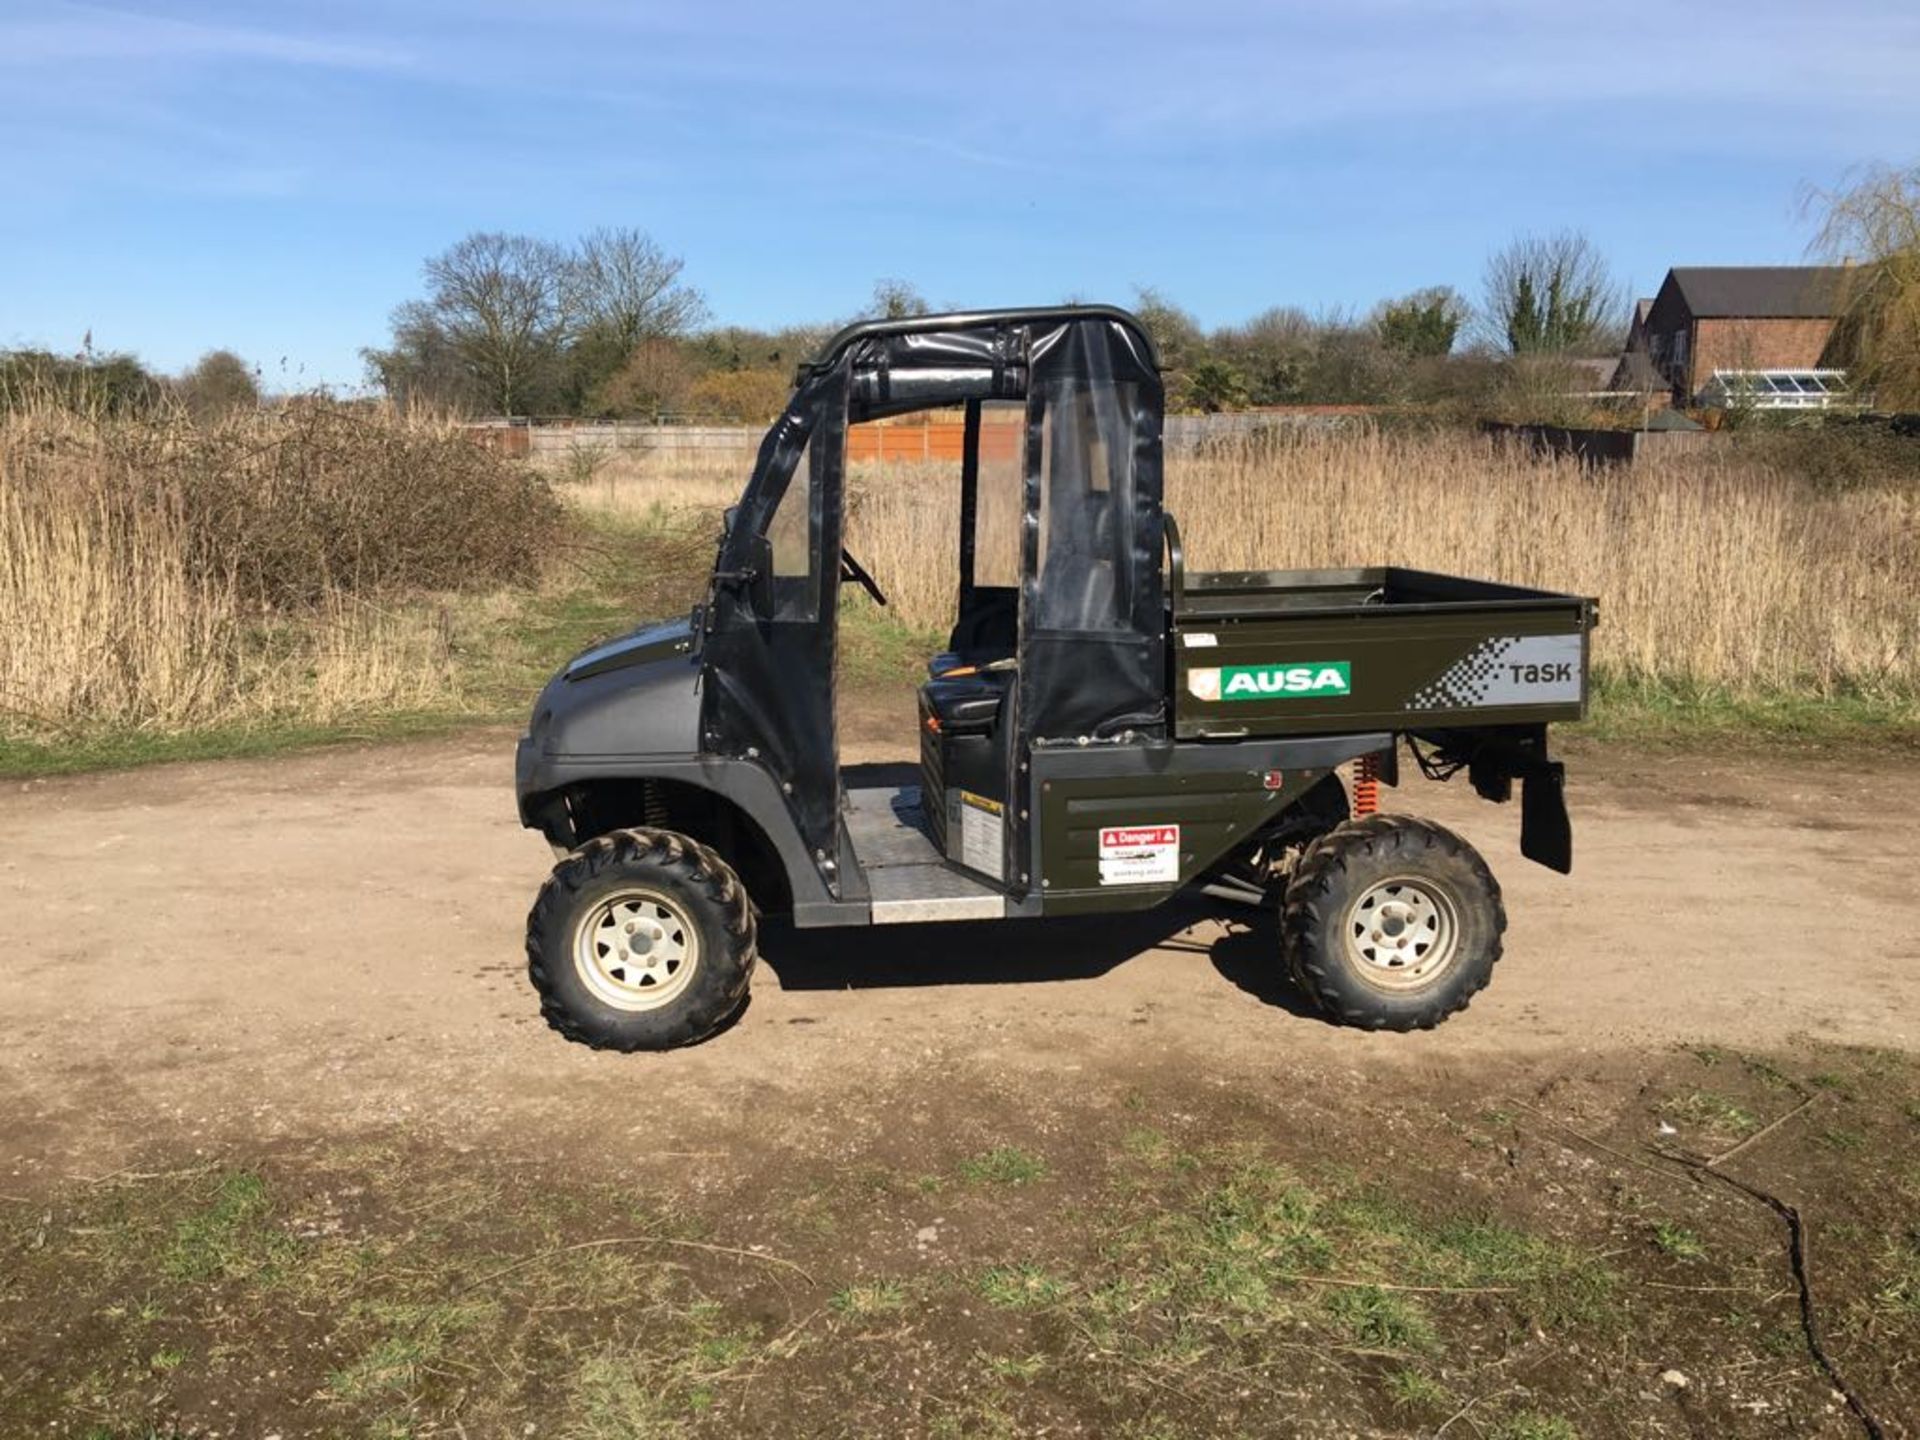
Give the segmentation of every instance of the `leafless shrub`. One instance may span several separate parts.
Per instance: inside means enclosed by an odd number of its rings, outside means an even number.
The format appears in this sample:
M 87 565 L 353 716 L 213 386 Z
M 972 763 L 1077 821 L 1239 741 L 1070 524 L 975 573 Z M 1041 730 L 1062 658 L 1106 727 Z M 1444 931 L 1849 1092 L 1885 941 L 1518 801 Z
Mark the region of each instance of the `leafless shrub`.
M 429 612 L 406 601 L 420 592 L 493 587 L 533 577 L 564 518 L 546 483 L 440 423 L 314 400 L 201 426 L 180 411 L 124 418 L 44 404 L 0 418 L 0 631 L 0 728 L 56 731 L 102 725 L 176 727 L 284 713 L 311 721 L 344 712 L 446 698 L 447 646 Z

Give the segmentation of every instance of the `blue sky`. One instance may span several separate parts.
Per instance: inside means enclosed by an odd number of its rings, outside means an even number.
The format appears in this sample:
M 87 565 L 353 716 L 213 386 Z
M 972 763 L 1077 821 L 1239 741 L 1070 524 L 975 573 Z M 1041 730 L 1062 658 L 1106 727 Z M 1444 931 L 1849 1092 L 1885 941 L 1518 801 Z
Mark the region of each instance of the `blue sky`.
M 1487 251 L 1523 230 L 1584 227 L 1641 294 L 1673 263 L 1779 263 L 1801 259 L 1811 230 L 1799 196 L 1864 162 L 1920 159 L 1920 8 L 1910 0 L 1567 4 L 1488 0 L 1353 0 L 1331 3 L 762 4 L 755 0 L 690 5 L 422 0 L 94 5 L 0 1 L 0 343 L 126 349 L 170 370 L 221 344 L 262 365 L 270 385 L 360 382 L 359 347 L 382 340 L 390 308 L 418 292 L 420 260 L 472 229 L 519 230 L 564 240 L 598 224 L 639 225 L 680 256 L 719 320 L 768 325 L 851 314 L 882 275 L 910 279 L 933 301 L 970 305 L 1116 298 L 1151 283 L 1214 325 L 1278 304 L 1365 307 L 1381 295 L 1444 282 L 1475 295 Z

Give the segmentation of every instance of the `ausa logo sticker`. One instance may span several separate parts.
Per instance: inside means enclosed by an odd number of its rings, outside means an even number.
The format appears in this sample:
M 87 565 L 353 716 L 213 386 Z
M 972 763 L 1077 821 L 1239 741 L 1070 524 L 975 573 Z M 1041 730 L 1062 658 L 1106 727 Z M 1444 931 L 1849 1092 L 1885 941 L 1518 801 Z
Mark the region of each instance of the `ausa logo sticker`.
M 1188 673 L 1188 692 L 1204 702 L 1344 696 L 1351 694 L 1351 664 L 1344 660 L 1280 665 L 1229 666 L 1191 669 Z

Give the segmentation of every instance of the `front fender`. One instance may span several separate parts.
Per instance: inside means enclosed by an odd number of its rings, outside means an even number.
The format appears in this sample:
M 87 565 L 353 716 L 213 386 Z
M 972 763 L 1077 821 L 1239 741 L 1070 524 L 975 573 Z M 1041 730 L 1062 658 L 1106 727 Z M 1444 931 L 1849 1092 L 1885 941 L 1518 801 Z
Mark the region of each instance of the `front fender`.
M 580 757 L 541 755 L 533 750 L 530 737 L 521 741 L 517 757 L 517 776 L 522 822 L 551 836 L 562 826 L 568 790 L 610 781 L 662 780 L 706 791 L 738 809 L 760 830 L 774 851 L 787 882 L 795 924 L 802 927 L 861 921 L 868 915 L 867 897 L 855 871 L 847 876 L 842 893 L 836 896 L 801 836 L 784 792 L 772 774 L 753 760 L 711 756 Z

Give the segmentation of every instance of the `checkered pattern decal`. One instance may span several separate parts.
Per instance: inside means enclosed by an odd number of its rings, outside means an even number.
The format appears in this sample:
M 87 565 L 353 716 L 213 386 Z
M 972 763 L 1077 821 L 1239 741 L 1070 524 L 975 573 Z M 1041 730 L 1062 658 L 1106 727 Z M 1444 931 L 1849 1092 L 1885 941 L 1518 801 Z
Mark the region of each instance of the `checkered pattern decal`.
M 1580 701 L 1582 677 L 1582 635 L 1519 636 L 1493 637 L 1479 643 L 1406 702 L 1406 709 L 1424 711 Z
M 1486 690 L 1496 677 L 1499 661 L 1515 642 L 1515 637 L 1497 637 L 1479 643 L 1429 685 L 1416 692 L 1407 702 L 1407 708 L 1413 710 L 1464 708 L 1482 703 Z

